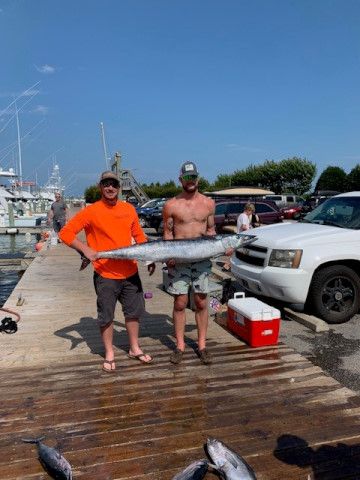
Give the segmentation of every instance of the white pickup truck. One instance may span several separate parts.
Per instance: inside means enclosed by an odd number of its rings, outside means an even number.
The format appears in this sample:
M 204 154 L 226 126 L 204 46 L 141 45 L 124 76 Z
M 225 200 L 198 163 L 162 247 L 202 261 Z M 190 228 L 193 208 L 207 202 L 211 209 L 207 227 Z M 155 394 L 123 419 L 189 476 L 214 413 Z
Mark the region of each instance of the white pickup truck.
M 255 294 L 274 298 L 289 304 L 295 304 L 330 323 L 342 323 L 348 321 L 360 309 L 360 192 L 348 192 L 328 199 L 297 223 L 276 224 L 257 228 L 252 232 L 258 237 L 255 242 L 235 252 L 231 259 L 231 271 L 245 289 Z

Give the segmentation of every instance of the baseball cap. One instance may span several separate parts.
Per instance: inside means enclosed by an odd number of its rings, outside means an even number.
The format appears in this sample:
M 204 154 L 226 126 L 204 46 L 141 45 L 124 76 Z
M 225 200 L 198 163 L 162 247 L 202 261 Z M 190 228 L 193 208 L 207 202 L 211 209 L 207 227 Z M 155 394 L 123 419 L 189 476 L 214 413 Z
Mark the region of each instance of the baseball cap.
M 118 177 L 114 172 L 110 171 L 106 171 L 101 174 L 99 182 L 100 183 L 104 180 L 111 179 L 116 181 L 120 184 L 119 178 Z
M 183 163 L 180 170 L 180 177 L 182 177 L 184 175 L 194 175 L 198 176 L 199 174 L 196 166 L 193 162 L 189 161 L 184 163 Z

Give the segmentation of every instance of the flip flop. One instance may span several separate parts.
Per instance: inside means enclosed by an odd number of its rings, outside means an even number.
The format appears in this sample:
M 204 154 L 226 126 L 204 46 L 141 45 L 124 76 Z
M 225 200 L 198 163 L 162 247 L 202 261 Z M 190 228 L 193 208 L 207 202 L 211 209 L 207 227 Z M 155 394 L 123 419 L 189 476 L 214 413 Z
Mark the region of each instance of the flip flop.
M 104 365 L 102 366 L 102 370 L 107 373 L 115 373 L 116 369 L 111 367 L 115 364 L 115 360 L 105 360 L 104 359 L 103 364 L 106 364 L 110 365 L 110 368 L 105 368 Z
M 152 363 L 153 359 L 150 355 L 150 360 L 146 361 L 147 360 L 142 360 L 142 357 L 144 357 L 149 354 L 142 353 L 137 355 L 132 355 L 129 353 L 128 352 L 128 357 L 131 359 L 139 361 L 139 362 L 144 364 L 148 364 Z

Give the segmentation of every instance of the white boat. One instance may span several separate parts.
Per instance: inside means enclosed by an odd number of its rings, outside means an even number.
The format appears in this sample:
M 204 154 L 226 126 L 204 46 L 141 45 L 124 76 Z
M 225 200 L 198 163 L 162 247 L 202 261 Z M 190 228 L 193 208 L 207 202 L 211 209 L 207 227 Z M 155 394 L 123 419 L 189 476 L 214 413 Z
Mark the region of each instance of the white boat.
M 60 192 L 62 196 L 64 192 L 65 188 L 63 184 L 62 185 L 62 180 L 60 174 L 60 169 L 58 164 L 54 164 L 53 169 L 46 184 L 37 191 L 39 198 L 55 201 L 55 193 Z

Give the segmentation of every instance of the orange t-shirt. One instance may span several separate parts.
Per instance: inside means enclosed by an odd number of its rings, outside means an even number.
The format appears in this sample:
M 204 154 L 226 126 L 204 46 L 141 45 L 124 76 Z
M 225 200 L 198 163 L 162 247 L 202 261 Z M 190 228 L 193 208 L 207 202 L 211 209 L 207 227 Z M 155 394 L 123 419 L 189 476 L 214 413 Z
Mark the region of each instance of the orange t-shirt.
M 130 246 L 134 239 L 136 243 L 144 243 L 147 239 L 139 223 L 137 214 L 135 209 L 131 204 L 122 201 L 118 201 L 115 206 L 109 206 L 104 201 L 100 200 L 82 210 L 78 213 L 63 227 L 59 233 L 60 239 L 69 246 L 73 242 L 79 232 L 84 229 L 88 245 L 95 251 L 110 250 Z M 93 262 L 94 270 L 105 278 L 120 279 L 128 278 L 137 272 L 137 262 L 134 260 L 124 260 L 100 259 Z

